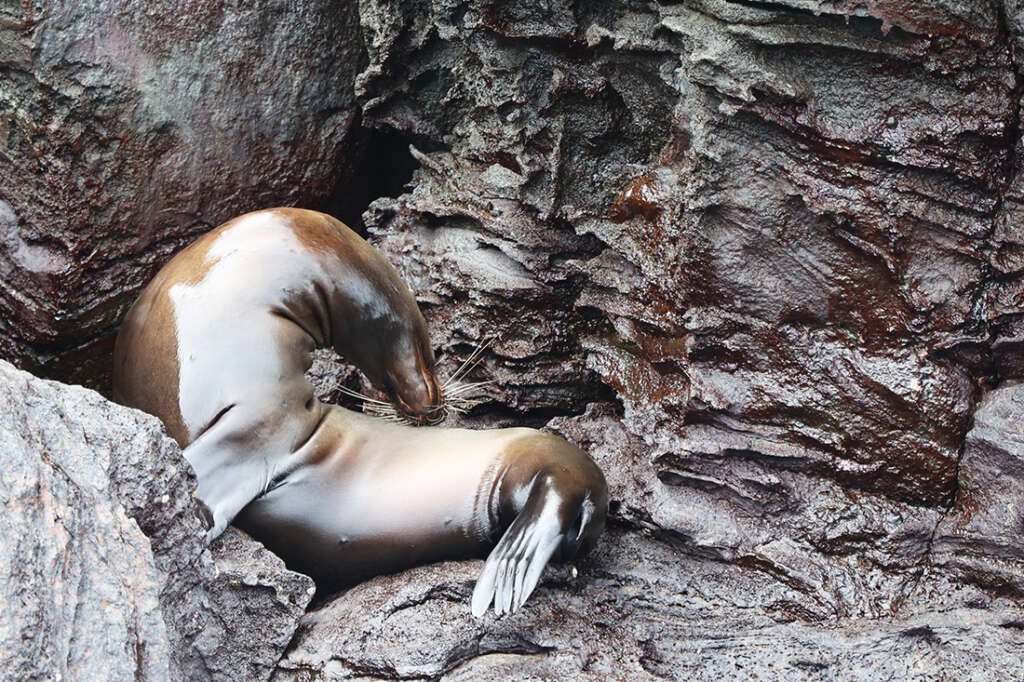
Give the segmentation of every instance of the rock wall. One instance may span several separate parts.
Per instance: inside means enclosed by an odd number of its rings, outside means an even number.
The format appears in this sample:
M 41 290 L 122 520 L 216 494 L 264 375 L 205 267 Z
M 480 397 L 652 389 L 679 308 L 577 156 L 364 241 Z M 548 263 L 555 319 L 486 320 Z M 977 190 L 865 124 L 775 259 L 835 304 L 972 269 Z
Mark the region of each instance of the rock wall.
M 986 387 L 1019 376 L 1024 242 L 1019 212 L 1019 19 L 1015 7 L 969 2 L 730 2 L 719 0 L 657 5 L 621 3 L 363 3 L 361 14 L 370 62 L 356 89 L 367 120 L 406 132 L 420 164 L 409 193 L 373 204 L 367 222 L 378 246 L 399 263 L 423 299 L 438 343 L 456 353 L 486 334 L 496 337 L 479 376 L 498 380 L 494 407 L 544 421 L 561 414 L 558 429 L 608 455 L 611 472 L 638 471 L 621 489 L 619 519 L 676 541 L 686 552 L 762 571 L 800 590 L 805 617 L 879 616 L 899 609 L 928 563 L 935 531 L 958 495 L 960 457 L 973 412 Z M 602 443 L 617 428 L 626 448 Z
M 676 3 L 456 0 L 214 4 L 172 10 L 135 0 L 0 7 L 0 355 L 52 377 L 103 385 L 112 331 L 137 290 L 174 250 L 211 225 L 250 208 L 283 202 L 343 212 L 413 174 L 404 191 L 377 199 L 361 217 L 373 242 L 399 266 L 422 302 L 446 373 L 486 336 L 494 339 L 472 377 L 493 380 L 488 402 L 453 423 L 486 426 L 515 423 L 550 428 L 586 448 L 604 468 L 613 494 L 609 534 L 578 574 L 553 569 L 525 611 L 509 619 L 472 621 L 466 603 L 479 564 L 445 564 L 376 579 L 320 605 L 291 637 L 307 584 L 234 535 L 215 579 L 189 519 L 135 514 L 155 488 L 180 490 L 184 481 L 130 466 L 109 480 L 153 544 L 153 557 L 127 529 L 108 551 L 115 563 L 135 562 L 121 615 L 104 626 L 114 642 L 133 627 L 152 646 L 122 669 L 224 678 L 329 679 L 645 678 L 1006 678 L 1021 667 L 1024 586 L 1020 499 L 1024 486 L 1024 171 L 1021 126 L 1024 12 L 1014 0 L 688 0 Z M 93 519 L 103 495 L 58 485 L 42 464 L 41 411 L 17 418 L 0 435 L 17 445 L 20 469 L 55 489 L 66 516 L 108 538 L 124 519 Z M 235 596 L 231 613 L 191 623 L 166 595 Z M 314 369 L 322 396 L 354 376 L 323 355 Z M 33 539 L 40 517 L 25 506 L 10 530 Z M 17 590 L 69 590 L 60 580 L 47 587 L 40 568 Z M 124 416 L 119 432 L 153 434 L 150 426 Z M 66 635 L 46 650 L 64 655 L 80 635 Z M 80 556 L 52 546 L 34 557 Z M 3 494 L 30 495 L 14 477 Z M 188 546 L 174 561 L 160 547 Z
M 238 214 L 270 206 L 327 203 L 339 187 L 350 187 L 365 143 L 353 94 L 353 79 L 365 64 L 354 3 L 270 1 L 241 6 L 231 2 L 160 3 L 114 0 L 7 3 L 0 10 L 0 264 L 0 355 L 36 372 L 108 390 L 109 356 L 117 326 L 141 287 L 172 254 L 201 233 Z

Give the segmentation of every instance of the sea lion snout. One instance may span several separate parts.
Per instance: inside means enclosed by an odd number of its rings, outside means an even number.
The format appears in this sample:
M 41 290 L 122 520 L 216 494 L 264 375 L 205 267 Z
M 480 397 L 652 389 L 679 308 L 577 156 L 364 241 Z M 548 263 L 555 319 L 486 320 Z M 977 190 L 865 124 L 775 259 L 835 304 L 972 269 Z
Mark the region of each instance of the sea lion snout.
M 443 393 L 435 373 L 430 369 L 420 369 L 411 377 L 403 378 L 389 373 L 388 378 L 389 388 L 388 393 L 393 403 L 410 422 L 420 425 L 439 421 L 444 417 L 443 403 L 444 405 Z

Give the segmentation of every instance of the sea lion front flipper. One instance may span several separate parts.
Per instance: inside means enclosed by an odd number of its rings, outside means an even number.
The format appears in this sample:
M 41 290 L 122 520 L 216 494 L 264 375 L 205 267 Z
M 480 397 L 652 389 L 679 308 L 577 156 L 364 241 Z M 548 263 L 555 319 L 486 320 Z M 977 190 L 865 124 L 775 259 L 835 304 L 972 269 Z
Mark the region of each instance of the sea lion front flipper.
M 561 545 L 563 558 L 569 558 L 578 548 L 585 529 L 590 523 L 594 506 L 587 495 L 581 500 L 566 500 L 547 477 L 540 476 L 534 481 L 526 503 L 490 554 L 475 587 L 472 600 L 472 612 L 475 617 L 482 617 L 493 600 L 496 615 L 511 613 L 519 608 L 536 587 L 544 568 Z

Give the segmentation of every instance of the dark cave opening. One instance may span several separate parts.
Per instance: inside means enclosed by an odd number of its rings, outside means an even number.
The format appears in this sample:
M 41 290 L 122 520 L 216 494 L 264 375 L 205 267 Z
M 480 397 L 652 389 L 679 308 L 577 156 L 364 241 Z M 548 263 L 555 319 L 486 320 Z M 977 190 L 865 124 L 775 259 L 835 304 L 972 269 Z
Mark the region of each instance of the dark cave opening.
M 409 151 L 409 140 L 400 133 L 390 128 L 363 128 L 359 152 L 359 168 L 351 174 L 345 174 L 323 205 L 316 208 L 336 217 L 365 238 L 367 232 L 361 216 L 372 202 L 382 197 L 398 197 L 411 180 L 418 164 Z

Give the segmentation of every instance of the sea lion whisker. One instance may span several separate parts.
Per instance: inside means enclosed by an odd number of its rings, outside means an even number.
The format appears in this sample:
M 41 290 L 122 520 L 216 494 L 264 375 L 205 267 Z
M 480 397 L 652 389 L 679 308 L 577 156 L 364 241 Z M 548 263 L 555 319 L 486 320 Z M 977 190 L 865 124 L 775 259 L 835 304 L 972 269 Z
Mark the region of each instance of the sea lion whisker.
M 463 360 L 463 362 L 449 378 L 445 384 L 457 381 L 464 373 L 468 371 L 470 364 L 474 362 L 475 358 L 479 355 L 480 347 L 479 347 L 473 351 L 470 356 Z
M 463 364 L 458 371 L 441 384 L 442 403 L 438 405 L 428 412 L 427 424 L 441 424 L 451 413 L 462 414 L 487 400 L 486 396 L 467 396 L 466 394 L 495 383 L 494 379 L 475 382 L 460 381 L 455 376 L 466 371 L 490 341 L 488 337 Z M 400 413 L 391 402 L 373 398 L 361 392 L 347 387 L 338 382 L 331 388 L 347 396 L 362 401 L 362 412 L 394 423 L 411 424 L 412 420 Z
M 348 388 L 342 385 L 338 384 L 334 388 L 342 393 L 351 397 L 363 400 L 364 402 L 382 405 L 390 405 L 390 403 L 381 400 L 375 399 L 362 393 Z
M 405 424 L 413 424 L 412 420 L 399 412 L 394 406 L 389 403 L 383 403 L 381 404 L 363 404 L 363 411 L 364 413 L 390 423 Z M 444 415 L 437 419 L 428 419 L 428 423 L 434 424 L 444 420 Z
M 407 420 L 399 415 L 394 414 L 367 412 L 367 413 L 374 417 L 378 418 L 384 421 L 395 423 L 407 423 Z
M 473 392 L 483 386 L 494 382 L 481 382 L 477 384 L 468 384 L 457 388 L 449 393 L 446 397 L 448 401 L 462 399 L 467 399 L 464 394 Z
M 445 384 L 457 381 L 463 375 L 479 363 L 479 359 L 482 354 L 489 346 L 494 337 L 489 335 L 483 339 L 470 355 L 449 378 Z
M 457 383 L 473 369 L 478 366 L 481 359 L 477 358 L 472 364 L 464 368 L 461 368 L 449 378 L 447 386 L 448 385 Z
M 468 382 L 456 381 L 445 386 L 445 398 L 449 397 L 458 396 L 469 391 L 476 390 L 495 383 L 494 379 L 476 382 Z
M 473 402 L 484 402 L 490 399 L 490 396 L 483 394 L 467 394 L 465 395 L 457 395 L 452 398 L 450 402 L 464 402 L 468 401 Z
M 369 403 L 363 405 L 363 411 L 381 416 L 397 416 L 398 414 L 394 407 L 389 405 L 381 405 Z

